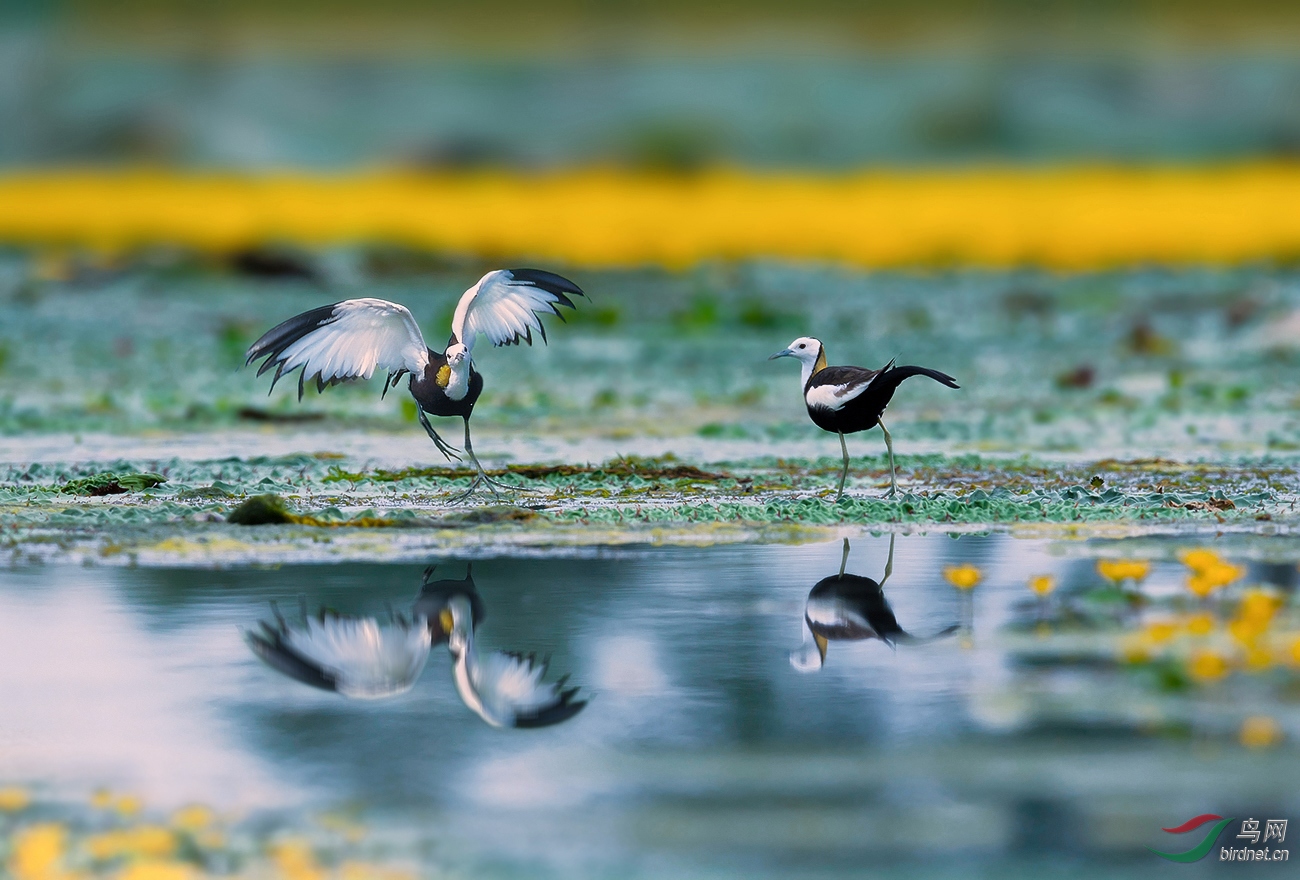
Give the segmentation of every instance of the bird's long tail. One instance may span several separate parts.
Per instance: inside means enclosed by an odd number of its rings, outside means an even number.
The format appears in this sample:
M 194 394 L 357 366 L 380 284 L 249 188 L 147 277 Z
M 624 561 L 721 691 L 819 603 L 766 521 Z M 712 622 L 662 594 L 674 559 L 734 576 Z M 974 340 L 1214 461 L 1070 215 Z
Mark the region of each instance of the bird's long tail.
M 924 644 L 942 639 L 956 632 L 960 629 L 960 625 L 951 625 L 929 636 L 917 636 L 904 632 L 900 631 L 900 635 L 896 637 L 897 643 L 902 644 L 919 645 Z
M 890 367 L 885 368 L 872 384 L 876 386 L 884 386 L 893 391 L 902 381 L 913 376 L 921 375 L 926 376 L 948 387 L 959 388 L 954 378 L 947 374 L 933 369 L 917 366 L 910 366 L 892 367 L 892 362 Z

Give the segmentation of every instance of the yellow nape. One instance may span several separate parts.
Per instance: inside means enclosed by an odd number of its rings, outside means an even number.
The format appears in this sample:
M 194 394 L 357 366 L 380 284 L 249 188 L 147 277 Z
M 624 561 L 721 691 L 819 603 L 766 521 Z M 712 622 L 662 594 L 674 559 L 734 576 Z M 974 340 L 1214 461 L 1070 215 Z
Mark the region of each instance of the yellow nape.
M 444 364 L 437 371 L 435 379 L 437 386 L 444 389 L 448 387 L 451 375 L 451 370 L 449 366 Z

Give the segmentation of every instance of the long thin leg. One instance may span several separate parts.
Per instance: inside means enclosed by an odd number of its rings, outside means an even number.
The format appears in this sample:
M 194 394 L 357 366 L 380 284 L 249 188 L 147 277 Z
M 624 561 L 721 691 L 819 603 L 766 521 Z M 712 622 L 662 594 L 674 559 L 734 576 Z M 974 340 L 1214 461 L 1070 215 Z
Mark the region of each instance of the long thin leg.
M 883 432 L 887 448 L 891 483 L 889 497 L 894 497 L 896 494 L 896 477 L 894 459 L 892 447 L 892 439 L 882 420 L 878 419 L 878 423 Z
M 888 557 L 883 577 L 880 582 L 882 589 L 885 583 L 892 574 L 893 561 L 895 544 L 896 534 L 891 532 Z
M 422 426 L 440 452 L 450 461 L 454 460 L 459 462 L 461 459 L 457 450 L 441 438 L 432 426 L 424 410 L 417 405 L 417 412 L 419 420 Z
M 848 472 L 850 461 L 844 434 L 839 431 L 839 438 L 842 446 L 843 462 L 843 467 L 841 476 L 838 487 L 837 502 L 844 497 L 844 487 Z
M 525 492 L 532 491 L 525 487 L 502 482 L 491 478 L 486 472 L 473 451 L 470 430 L 469 418 L 465 417 L 465 430 L 464 451 L 477 470 L 477 475 L 467 490 L 450 500 L 453 504 L 467 498 L 481 485 L 486 485 L 496 499 L 501 498 L 496 488 Z
M 843 538 L 843 549 L 841 566 L 839 572 L 839 579 L 843 578 L 850 550 L 850 544 L 848 538 Z

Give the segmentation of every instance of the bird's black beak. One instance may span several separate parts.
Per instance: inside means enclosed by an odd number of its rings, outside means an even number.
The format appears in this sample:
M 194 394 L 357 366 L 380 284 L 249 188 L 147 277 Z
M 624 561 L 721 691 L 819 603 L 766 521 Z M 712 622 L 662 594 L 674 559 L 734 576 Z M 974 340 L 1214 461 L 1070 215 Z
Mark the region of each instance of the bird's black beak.
M 793 356 L 793 352 L 788 348 L 786 348 L 772 355 L 768 359 L 768 361 L 783 357 Z

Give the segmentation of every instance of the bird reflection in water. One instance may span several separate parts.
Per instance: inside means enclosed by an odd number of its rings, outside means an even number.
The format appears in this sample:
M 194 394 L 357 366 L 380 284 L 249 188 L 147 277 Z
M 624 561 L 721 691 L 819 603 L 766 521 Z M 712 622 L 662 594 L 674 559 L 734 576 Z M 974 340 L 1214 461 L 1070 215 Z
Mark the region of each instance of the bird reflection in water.
M 485 616 L 484 603 L 474 584 L 471 565 L 462 580 L 431 580 L 435 567 L 429 566 L 409 616 L 391 613 L 386 624 L 372 617 L 348 616 L 324 608 L 312 617 L 304 605 L 300 621 L 290 623 L 273 604 L 275 623 L 260 622 L 260 629 L 245 631 L 245 641 L 261 660 L 276 671 L 305 684 L 352 698 L 373 699 L 395 696 L 411 689 L 423 670 L 433 646 L 446 641 L 453 660 L 453 681 L 464 704 L 494 727 L 544 727 L 568 720 L 583 710 L 587 701 L 577 699 L 578 687 L 565 687 L 568 675 L 555 682 L 544 682 L 548 664 L 533 657 L 506 651 L 479 652 L 475 645 L 474 632 Z
M 883 576 L 879 582 L 868 577 L 845 573 L 850 547 L 848 539 L 844 539 L 842 560 L 838 574 L 822 579 L 811 590 L 806 601 L 804 613 L 805 633 L 802 645 L 790 653 L 790 665 L 802 672 L 816 672 L 825 664 L 829 642 L 878 639 L 893 648 L 899 643 L 917 643 L 930 640 L 914 637 L 901 628 L 883 592 L 883 586 L 892 574 L 895 536 L 891 534 L 888 557 Z M 955 632 L 959 627 L 952 626 L 935 635 L 935 639 Z

